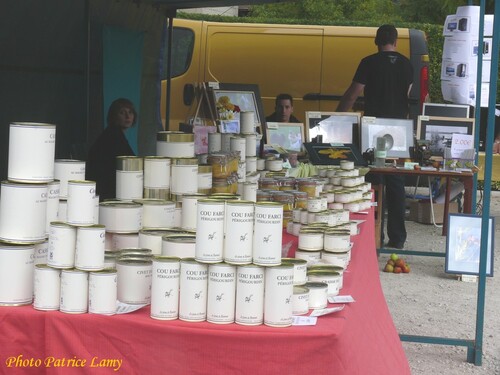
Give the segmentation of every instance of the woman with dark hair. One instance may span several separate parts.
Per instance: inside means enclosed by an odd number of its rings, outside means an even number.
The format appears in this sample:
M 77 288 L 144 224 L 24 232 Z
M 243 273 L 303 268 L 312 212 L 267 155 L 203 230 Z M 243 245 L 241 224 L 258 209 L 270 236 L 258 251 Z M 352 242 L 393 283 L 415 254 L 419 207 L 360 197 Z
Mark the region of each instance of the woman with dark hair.
M 125 131 L 136 124 L 137 117 L 137 113 L 132 102 L 126 98 L 115 99 L 108 110 L 107 119 L 107 126 L 91 147 L 89 151 L 86 166 L 86 179 L 91 180 L 96 182 L 97 195 L 99 195 L 100 201 L 116 197 L 116 156 L 134 156 L 135 154 L 128 142 L 125 136 Z

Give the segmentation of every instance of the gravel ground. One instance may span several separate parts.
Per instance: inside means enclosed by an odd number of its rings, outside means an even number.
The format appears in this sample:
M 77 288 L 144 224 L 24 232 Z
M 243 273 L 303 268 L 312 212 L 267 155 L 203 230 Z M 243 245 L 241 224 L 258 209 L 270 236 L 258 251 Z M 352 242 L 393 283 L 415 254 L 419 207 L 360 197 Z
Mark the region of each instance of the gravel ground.
M 403 256 L 407 262 L 411 264 L 411 274 L 396 274 L 381 272 L 390 254 L 381 254 L 379 258 L 380 277 L 385 296 L 397 330 L 401 334 L 442 337 L 474 340 L 476 335 L 476 316 L 478 283 L 458 281 L 456 275 L 445 274 L 445 257 Z M 500 330 L 500 244 L 500 191 L 494 191 L 491 196 L 490 211 L 491 215 L 496 217 L 494 264 L 494 277 L 487 277 L 484 324 L 482 365 L 478 366 L 467 362 L 467 351 L 465 347 L 434 344 L 422 344 L 411 342 L 402 342 L 413 374 L 451 374 L 455 375 L 500 374 L 500 341 L 498 337 Z M 404 249 L 445 252 L 446 237 L 441 235 L 441 228 L 406 220 L 408 239 Z

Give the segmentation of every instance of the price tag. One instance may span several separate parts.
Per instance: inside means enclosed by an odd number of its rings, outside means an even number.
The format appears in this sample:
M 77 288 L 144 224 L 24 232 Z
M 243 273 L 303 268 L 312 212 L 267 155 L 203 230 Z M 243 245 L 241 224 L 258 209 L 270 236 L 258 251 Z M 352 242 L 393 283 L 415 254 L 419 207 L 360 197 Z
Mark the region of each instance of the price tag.
M 331 314 L 340 311 L 344 309 L 345 305 L 342 305 L 342 306 L 330 308 L 320 309 L 313 310 L 313 312 L 309 315 L 312 317 L 316 317 Z
M 303 316 L 293 316 L 292 326 L 307 326 L 316 325 L 317 323 L 317 317 Z

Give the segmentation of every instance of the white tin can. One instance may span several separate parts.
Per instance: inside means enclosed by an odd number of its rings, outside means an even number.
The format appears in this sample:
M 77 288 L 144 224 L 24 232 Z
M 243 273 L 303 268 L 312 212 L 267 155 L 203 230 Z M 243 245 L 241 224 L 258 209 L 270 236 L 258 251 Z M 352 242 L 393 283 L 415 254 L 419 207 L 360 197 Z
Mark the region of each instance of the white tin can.
M 294 285 L 302 285 L 306 283 L 307 281 L 307 261 L 303 259 L 295 258 L 283 258 L 282 260 L 282 264 L 292 264 L 294 268 L 294 279 L 293 281 Z
M 321 282 L 309 282 L 304 285 L 309 289 L 309 309 L 322 309 L 327 307 L 328 303 L 328 293 L 327 295 L 328 288 L 328 284 Z
M 187 158 L 185 159 L 172 159 L 171 172 L 171 194 L 193 194 L 198 192 L 198 158 Z
M 243 199 L 247 201 L 257 202 L 257 196 L 258 184 L 253 182 L 247 182 L 243 183 Z
M 295 258 L 302 259 L 306 260 L 308 266 L 312 265 L 320 261 L 321 259 L 321 251 L 309 251 L 298 249 L 297 249 L 295 253 Z
M 198 262 L 192 258 L 189 258 L 180 260 L 180 288 L 179 311 L 179 319 L 186 321 L 202 321 L 206 320 L 207 304 L 208 276 L 208 265 Z
M 119 200 L 127 200 L 140 199 L 143 197 L 144 179 L 144 160 L 142 157 L 132 156 L 117 156 L 116 161 L 116 170 L 115 174 L 116 178 L 116 198 Z
M 247 181 L 246 180 L 246 161 L 244 160 L 238 162 L 238 171 L 237 169 L 238 181 L 239 183 Z
M 293 290 L 292 307 L 292 315 L 303 315 L 309 313 L 309 289 L 304 286 L 294 286 Z
M 108 250 L 120 250 L 126 248 L 137 248 L 148 247 L 139 245 L 139 233 L 106 233 L 106 237 L 109 239 L 108 244 L 104 247 Z
M 279 158 L 277 159 L 266 159 L 265 162 L 265 169 L 269 171 L 281 171 L 283 168 L 283 159 Z
M 298 248 L 304 250 L 317 251 L 323 249 L 324 241 L 324 232 L 321 230 L 317 230 L 303 229 L 299 232 L 298 243 Z
M 170 228 L 175 226 L 175 202 L 171 201 L 156 199 L 142 199 L 133 201 L 142 205 L 142 224 L 143 228 L 148 228 L 152 229 L 157 228 Z
M 144 228 L 139 231 L 138 236 L 138 245 L 130 247 L 137 247 L 151 249 L 153 255 L 160 255 L 162 252 L 162 237 L 166 235 L 177 234 L 181 232 L 177 229 L 170 228 L 152 229 L 144 229 Z
M 74 267 L 76 244 L 76 227 L 63 222 L 53 222 L 50 224 L 49 241 L 49 246 L 47 260 L 47 265 L 56 268 L 69 269 Z
M 252 174 L 257 172 L 257 157 L 253 156 L 249 156 L 251 157 L 246 157 L 245 162 L 246 160 L 246 171 L 247 175 Z
M 34 252 L 35 256 L 34 263 L 35 265 L 40 264 L 46 264 L 47 262 L 49 244 L 48 239 L 42 242 L 36 243 L 34 246 Z
M 215 133 L 208 133 L 208 153 L 220 152 L 222 147 L 221 141 L 222 141 L 221 133 L 213 132 Z
M 230 152 L 231 150 L 231 138 L 232 138 L 236 135 L 233 133 L 222 133 L 221 136 L 221 151 L 224 152 Z
M 116 265 L 118 279 L 117 280 L 117 297 L 119 301 L 130 304 L 149 304 L 151 301 L 152 264 L 151 258 L 143 257 L 127 257 L 118 258 Z
M 265 162 L 266 160 L 262 158 L 258 158 L 257 161 L 257 170 L 260 171 L 264 171 L 266 167 L 266 163 Z
M 105 239 L 105 229 L 104 225 L 91 225 L 93 226 L 77 227 L 76 232 L 75 268 L 87 271 L 94 271 L 104 269 Z
M 208 199 L 198 200 L 197 209 L 197 225 L 196 236 L 195 257 L 197 261 L 205 263 L 213 263 L 222 262 L 223 259 L 225 203 L 223 200 Z
M 162 237 L 162 243 L 161 254 L 164 256 L 178 257 L 182 259 L 187 258 L 194 258 L 196 253 L 196 234 L 190 234 L 185 233 L 181 234 L 174 234 L 166 235 Z
M 99 223 L 105 225 L 107 232 L 116 233 L 137 233 L 142 227 L 142 205 L 134 202 L 109 201 L 99 203 Z
M 148 156 L 144 158 L 144 189 L 170 189 L 170 184 L 171 162 L 170 158 L 162 156 Z
M 40 123 L 29 123 L 15 122 L 10 124 L 9 133 L 8 164 L 8 180 L 12 181 L 34 183 L 47 182 L 54 179 L 54 165 L 56 130 L 56 126 L 52 124 Z
M 60 282 L 61 274 L 61 270 L 50 267 L 45 264 L 36 264 L 34 271 L 34 296 L 33 307 L 37 310 L 59 310 L 60 306 L 60 292 L 61 286 Z
M 0 242 L 0 305 L 23 305 L 32 303 L 33 293 L 34 253 L 34 244 L 20 245 L 9 244 Z
M 94 225 L 95 208 L 95 204 L 96 182 L 87 180 L 81 181 L 69 180 L 68 185 L 67 212 L 67 223 L 75 225 Z
M 234 152 L 238 152 L 240 157 L 240 161 L 245 159 L 246 151 L 246 142 L 245 138 L 237 136 L 233 136 L 230 140 L 230 151 Z
M 195 230 L 197 223 L 197 210 L 198 200 L 208 197 L 206 196 L 208 195 L 196 193 L 198 194 L 182 195 L 182 203 L 181 208 L 182 212 L 181 219 L 181 228 L 188 230 Z
M 226 201 L 225 226 L 224 251 L 224 261 L 233 264 L 248 264 L 252 262 L 253 248 L 254 208 L 254 203 L 247 201 Z
M 212 191 L 212 167 L 213 166 L 209 165 L 204 164 L 206 165 L 199 165 L 198 168 L 198 193 L 205 194 L 210 194 Z
M 46 237 L 47 194 L 48 184 L 27 184 L 8 181 L 1 182 L 0 203 L 0 240 L 5 242 L 28 243 L 33 243 L 43 241 Z
M 348 251 L 336 252 L 323 251 L 321 257 L 322 259 L 325 263 L 334 265 L 342 267 L 346 269 L 349 263 L 350 255 L 350 250 L 346 250 Z
M 245 148 L 245 154 L 242 154 L 241 158 L 248 157 L 256 157 L 257 153 L 257 144 L 256 140 L 257 140 L 256 134 L 245 134 L 244 137 L 246 143 Z
M 76 314 L 85 313 L 88 311 L 88 272 L 74 269 L 66 269 L 61 271 L 60 309 L 59 307 L 60 312 Z
M 255 131 L 255 115 L 254 111 L 241 111 L 240 114 L 240 132 L 243 134 L 253 134 Z
M 267 266 L 279 265 L 281 263 L 283 218 L 283 207 L 280 203 L 272 202 L 256 202 L 255 207 L 254 238 L 253 239 L 253 262 L 258 265 Z
M 237 278 L 236 303 L 235 322 L 242 325 L 259 325 L 263 323 L 264 305 L 264 280 L 265 268 L 252 264 L 239 266 L 237 268 Z
M 326 231 L 324 235 L 324 250 L 331 252 L 342 252 L 346 251 L 350 249 L 350 231 Z
M 151 309 L 150 316 L 155 319 L 164 320 L 172 320 L 178 318 L 179 310 L 179 287 L 180 265 L 180 259 L 175 257 L 154 256 L 152 265 L 153 271 L 151 291 Z
M 269 326 L 278 327 L 286 327 L 292 325 L 292 308 L 293 286 L 293 265 L 279 265 L 281 266 L 267 267 L 265 271 L 265 288 L 264 311 L 264 324 Z
M 58 215 L 58 221 L 65 222 L 67 221 L 67 199 L 61 199 L 59 200 Z
M 105 269 L 103 270 L 90 272 L 89 277 L 89 299 L 88 312 L 93 314 L 112 315 L 116 314 L 117 286 L 117 273 L 116 269 Z
M 327 292 L 328 296 L 335 296 L 339 294 L 342 276 L 339 272 L 328 270 L 309 270 L 308 273 L 308 281 L 315 282 L 322 282 L 327 284 L 328 286 Z
M 85 175 L 86 165 L 85 161 L 80 160 L 66 159 L 56 159 L 54 163 L 54 178 L 60 181 L 60 190 L 59 194 L 60 198 L 67 198 L 68 192 L 68 180 L 85 180 Z
M 195 152 L 194 133 L 185 133 L 178 131 L 161 131 L 157 133 L 156 154 L 159 156 L 163 156 L 173 158 L 191 158 L 195 156 Z
M 207 321 L 211 323 L 224 324 L 234 323 L 235 317 L 236 283 L 236 266 L 224 263 L 220 263 L 218 264 L 210 264 L 208 267 L 208 285 L 207 308 Z
M 46 233 L 49 233 L 50 226 L 50 222 L 54 221 L 58 221 L 59 198 L 60 186 L 60 182 L 57 180 L 48 183 L 47 196 L 47 200 L 46 223 Z

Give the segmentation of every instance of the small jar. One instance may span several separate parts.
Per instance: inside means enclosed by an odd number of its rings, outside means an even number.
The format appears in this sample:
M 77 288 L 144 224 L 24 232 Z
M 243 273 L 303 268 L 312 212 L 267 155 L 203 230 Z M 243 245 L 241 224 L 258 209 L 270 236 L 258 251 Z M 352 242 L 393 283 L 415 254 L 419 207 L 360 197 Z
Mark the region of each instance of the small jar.
M 298 179 L 297 182 L 298 190 L 301 191 L 308 193 L 308 197 L 315 197 L 316 195 L 316 187 L 317 183 L 316 180 L 310 179 Z

